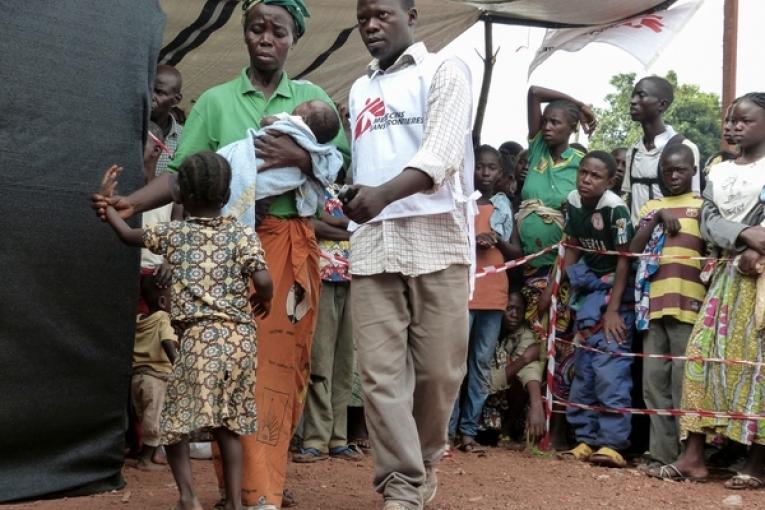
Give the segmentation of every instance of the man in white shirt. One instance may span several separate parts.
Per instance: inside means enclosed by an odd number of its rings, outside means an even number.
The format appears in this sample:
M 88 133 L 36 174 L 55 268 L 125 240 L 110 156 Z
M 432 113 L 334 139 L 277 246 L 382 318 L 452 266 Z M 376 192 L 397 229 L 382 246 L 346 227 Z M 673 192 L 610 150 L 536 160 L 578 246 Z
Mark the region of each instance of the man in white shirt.
M 626 162 L 627 166 L 622 190 L 631 194 L 630 208 L 633 224 L 639 223 L 639 211 L 648 200 L 665 196 L 659 178 L 658 166 L 662 151 L 668 144 L 683 143 L 692 150 L 696 167 L 698 168 L 700 159 L 698 148 L 694 143 L 680 135 L 669 125 L 665 125 L 662 117 L 674 99 L 673 86 L 665 79 L 657 76 L 649 76 L 638 81 L 633 90 L 630 102 L 630 115 L 633 121 L 640 122 L 644 136 L 628 149 Z M 693 179 L 692 190 L 700 194 L 700 177 L 698 171 Z
M 436 496 L 437 482 L 435 467 L 447 446 L 447 424 L 465 372 L 468 334 L 469 267 L 473 258 L 468 226 L 473 222 L 461 196 L 472 193 L 473 163 L 465 164 L 473 153 L 470 138 L 471 97 L 470 81 L 463 67 L 456 60 L 441 61 L 414 38 L 417 15 L 413 0 L 357 0 L 357 17 L 362 40 L 374 59 L 366 73 L 353 84 L 349 97 L 354 175 L 353 195 L 345 207 L 346 215 L 360 225 L 351 236 L 352 321 L 365 397 L 365 411 L 375 462 L 374 486 L 385 497 L 384 510 L 420 510 Z

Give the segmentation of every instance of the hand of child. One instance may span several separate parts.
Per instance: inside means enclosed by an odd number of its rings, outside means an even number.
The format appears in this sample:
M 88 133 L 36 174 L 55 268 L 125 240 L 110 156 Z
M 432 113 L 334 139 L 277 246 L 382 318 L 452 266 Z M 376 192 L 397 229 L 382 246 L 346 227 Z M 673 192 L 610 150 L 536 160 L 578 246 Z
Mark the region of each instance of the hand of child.
M 656 214 L 656 221 L 661 222 L 664 226 L 664 230 L 669 236 L 673 236 L 677 235 L 680 231 L 681 225 L 679 221 L 671 211 L 667 209 L 661 209 Z
M 618 345 L 625 342 L 627 330 L 623 320 L 617 311 L 609 311 L 607 310 L 603 317 L 603 328 L 605 337 L 607 342 L 615 341 Z
M 552 286 L 548 284 L 548 285 L 545 289 L 541 294 L 538 301 L 537 310 L 537 317 L 541 319 L 544 315 L 549 309 L 551 305 L 552 299 Z
M 487 249 L 492 247 L 497 244 L 497 237 L 496 233 L 492 232 L 484 232 L 476 235 L 476 245 L 483 249 Z
M 97 215 L 102 221 L 107 222 L 106 211 L 108 206 L 114 207 L 120 217 L 124 219 L 130 218 L 134 213 L 133 205 L 124 197 L 114 195 L 118 183 L 117 178 L 123 169 L 116 165 L 112 165 L 105 173 L 101 181 L 99 192 L 95 193 L 91 196 L 91 207 L 95 210 Z
M 757 274 L 757 264 L 761 257 L 761 255 L 756 251 L 750 248 L 744 251 L 739 258 L 738 268 L 741 273 L 748 276 L 753 276 Z
M 112 197 L 116 191 L 116 187 L 118 182 L 117 179 L 123 170 L 123 167 L 113 164 L 107 170 L 104 174 L 100 183 L 99 194 L 105 197 Z
M 273 283 L 267 270 L 260 270 L 253 273 L 252 278 L 255 290 L 250 296 L 250 301 L 252 309 L 252 313 L 254 317 L 265 318 L 270 314 L 272 297 L 273 297 Z
M 166 263 L 162 263 L 154 268 L 153 272 L 155 284 L 160 288 L 168 288 L 171 283 L 173 271 L 173 265 Z
M 250 296 L 250 301 L 252 309 L 252 313 L 254 317 L 264 319 L 270 314 L 272 297 L 264 297 L 256 293 Z
M 541 402 L 532 402 L 530 405 L 527 417 L 527 431 L 531 437 L 537 439 L 545 435 L 545 419 L 544 408 Z

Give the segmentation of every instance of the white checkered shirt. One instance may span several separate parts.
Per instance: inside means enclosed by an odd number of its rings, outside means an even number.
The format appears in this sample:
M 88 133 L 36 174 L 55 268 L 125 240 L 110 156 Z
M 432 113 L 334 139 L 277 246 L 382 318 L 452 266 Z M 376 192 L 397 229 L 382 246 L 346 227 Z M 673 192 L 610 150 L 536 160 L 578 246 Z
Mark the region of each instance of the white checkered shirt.
M 470 249 L 464 204 L 458 202 L 455 210 L 446 213 L 385 220 L 362 225 L 351 237 L 351 274 L 356 275 L 371 275 L 385 272 L 416 276 L 439 271 L 456 264 L 469 265 L 471 261 Z M 433 192 L 458 174 L 464 185 L 465 130 L 471 114 L 470 86 L 465 75 L 454 63 L 447 60 L 437 70 L 430 86 L 422 146 L 406 166 L 421 170 L 430 176 L 434 183 Z M 388 74 L 412 65 L 419 65 L 427 54 L 425 46 L 419 42 L 405 51 L 390 68 L 384 71 Z M 368 68 L 369 74 L 382 73 L 375 60 Z

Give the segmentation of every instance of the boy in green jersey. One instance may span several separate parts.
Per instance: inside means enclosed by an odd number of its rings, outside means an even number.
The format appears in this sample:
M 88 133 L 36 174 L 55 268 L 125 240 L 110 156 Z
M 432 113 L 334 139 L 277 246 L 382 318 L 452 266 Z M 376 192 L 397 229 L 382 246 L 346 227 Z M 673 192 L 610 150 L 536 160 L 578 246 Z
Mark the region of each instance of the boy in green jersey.
M 575 376 L 570 388 L 570 402 L 612 408 L 630 407 L 632 383 L 631 370 L 632 359 L 628 357 L 613 357 L 610 353 L 630 352 L 634 319 L 634 291 L 627 289 L 630 270 L 630 258 L 621 256 L 609 255 L 568 248 L 565 255 L 563 279 L 568 279 L 572 289 L 571 307 L 576 311 L 575 332 L 581 344 L 606 352 L 598 353 L 580 349 L 576 351 L 574 363 Z M 610 251 L 627 249 L 634 232 L 628 207 L 612 190 L 616 174 L 616 163 L 610 154 L 594 150 L 583 158 L 578 169 L 576 187 L 568 196 L 565 232 L 568 243 L 590 250 Z M 619 451 L 628 447 L 631 428 L 629 415 L 597 412 L 569 406 L 567 419 L 575 434 L 579 446 L 561 455 L 612 467 L 622 467 L 627 464 Z M 542 300 L 549 307 L 549 293 Z

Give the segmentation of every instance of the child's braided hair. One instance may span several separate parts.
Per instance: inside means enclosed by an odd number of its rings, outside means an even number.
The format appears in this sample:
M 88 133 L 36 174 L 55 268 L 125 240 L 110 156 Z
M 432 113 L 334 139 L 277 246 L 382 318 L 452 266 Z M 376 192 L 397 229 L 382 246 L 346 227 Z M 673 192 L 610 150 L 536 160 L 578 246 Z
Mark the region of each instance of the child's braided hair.
M 227 160 L 212 151 L 203 151 L 187 157 L 180 166 L 178 174 L 178 181 L 182 203 L 193 203 L 204 206 L 222 207 L 228 199 L 231 179 L 231 170 Z
M 737 98 L 734 102 L 734 104 L 744 101 L 748 101 L 753 103 L 757 106 L 764 110 L 765 110 L 765 92 L 751 92 Z

